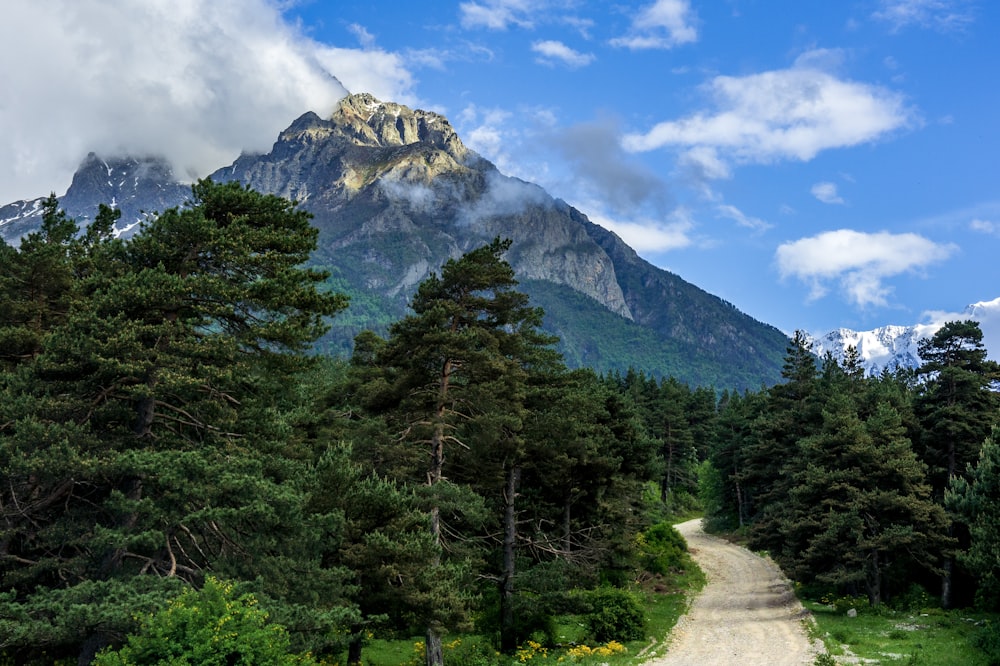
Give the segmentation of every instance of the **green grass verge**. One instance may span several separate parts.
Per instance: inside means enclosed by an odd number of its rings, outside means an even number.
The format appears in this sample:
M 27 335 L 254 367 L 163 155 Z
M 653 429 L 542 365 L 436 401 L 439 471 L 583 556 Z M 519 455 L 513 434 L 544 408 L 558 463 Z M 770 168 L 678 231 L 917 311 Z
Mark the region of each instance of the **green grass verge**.
M 884 608 L 874 611 L 865 603 L 855 606 L 858 611 L 857 617 L 848 617 L 844 604 L 830 605 L 803 599 L 803 603 L 815 619 L 815 635 L 823 641 L 831 655 L 835 657 L 858 657 L 864 663 L 887 664 L 904 664 L 916 666 L 989 666 L 994 662 L 976 646 L 975 642 L 989 616 L 960 610 L 944 611 L 935 607 L 917 611 L 895 611 Z

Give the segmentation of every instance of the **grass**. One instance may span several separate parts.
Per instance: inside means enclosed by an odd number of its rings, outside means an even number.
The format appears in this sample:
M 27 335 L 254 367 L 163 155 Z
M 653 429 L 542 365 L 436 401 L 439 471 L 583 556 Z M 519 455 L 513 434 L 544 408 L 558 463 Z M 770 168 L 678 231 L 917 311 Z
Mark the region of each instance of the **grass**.
M 803 604 L 811 611 L 816 623 L 814 630 L 818 638 L 822 639 L 830 654 L 835 656 L 855 656 L 870 663 L 883 664 L 904 664 L 924 666 L 951 666 L 959 663 L 965 666 L 989 666 L 993 663 L 986 654 L 976 647 L 975 640 L 988 616 L 969 612 L 929 608 L 918 611 L 894 611 L 884 607 L 875 612 L 864 602 L 854 606 L 858 611 L 857 617 L 849 617 L 843 604 L 830 605 L 803 599 Z

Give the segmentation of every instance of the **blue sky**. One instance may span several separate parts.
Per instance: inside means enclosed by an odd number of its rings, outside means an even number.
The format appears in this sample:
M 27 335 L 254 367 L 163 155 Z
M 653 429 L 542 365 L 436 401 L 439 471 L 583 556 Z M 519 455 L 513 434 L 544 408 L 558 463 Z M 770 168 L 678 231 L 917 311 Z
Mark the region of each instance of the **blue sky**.
M 54 0 L 42 9 L 30 0 L 11 0 L 0 36 L 27 64 L 0 72 L 5 100 L 0 103 L 0 200 L 6 201 L 64 191 L 73 168 L 88 150 L 164 152 L 180 174 L 201 175 L 232 160 L 241 149 L 265 150 L 279 131 L 307 109 L 326 115 L 345 89 L 444 113 L 468 145 L 511 175 L 535 182 L 616 232 L 647 259 L 787 332 L 799 328 L 813 332 L 924 322 L 1000 296 L 1000 124 L 996 120 L 1000 102 L 1000 4 L 989 0 L 674 0 L 599 2 L 576 0 L 471 0 L 459 2 L 204 0 L 121 2 L 110 12 L 97 0 Z

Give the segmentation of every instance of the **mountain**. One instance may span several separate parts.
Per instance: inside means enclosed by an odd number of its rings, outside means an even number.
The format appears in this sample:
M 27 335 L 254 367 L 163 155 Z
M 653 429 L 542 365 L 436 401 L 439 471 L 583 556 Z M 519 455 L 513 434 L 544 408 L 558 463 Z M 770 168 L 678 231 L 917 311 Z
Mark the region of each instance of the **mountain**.
M 922 363 L 916 348 L 918 341 L 933 334 L 937 327 L 927 333 L 926 326 L 910 326 L 888 325 L 869 331 L 856 331 L 844 328 L 837 329 L 817 338 L 812 338 L 813 351 L 822 358 L 828 351 L 841 363 L 847 350 L 852 345 L 858 351 L 867 374 L 876 375 L 885 370 L 892 372 L 898 369 L 914 369 Z
M 978 322 L 983 333 L 983 342 L 991 358 L 997 359 L 1000 348 L 1000 298 L 989 301 L 981 301 L 968 306 L 960 313 L 933 313 L 933 322 L 913 325 L 888 325 L 868 331 L 855 331 L 843 328 L 832 331 L 823 335 L 810 338 L 815 353 L 821 357 L 828 351 L 839 361 L 843 360 L 847 348 L 853 346 L 858 350 L 867 373 L 871 375 L 878 374 L 885 370 L 893 371 L 899 368 L 916 368 L 922 363 L 917 350 L 918 341 L 933 336 L 946 321 L 973 320 Z
M 655 376 L 674 376 L 691 384 L 741 390 L 777 382 L 788 339 L 783 333 L 740 312 L 737 308 L 641 258 L 616 235 L 590 222 L 584 214 L 535 185 L 503 175 L 490 163 L 466 147 L 445 117 L 362 95 L 347 96 L 328 119 L 307 112 L 280 134 L 268 154 L 245 154 L 210 176 L 216 180 L 237 180 L 259 191 L 286 196 L 311 212 L 320 231 L 319 246 L 311 261 L 331 271 L 331 287 L 351 295 L 351 309 L 333 320 L 333 329 L 322 345 L 329 351 L 347 350 L 354 335 L 367 327 L 382 331 L 402 315 L 417 284 L 447 261 L 499 235 L 514 241 L 507 256 L 524 290 L 546 311 L 545 328 L 558 335 L 568 364 L 606 371 L 635 367 Z M 122 234 L 145 212 L 182 204 L 188 192 L 161 163 L 151 159 L 103 161 L 93 154 L 85 161 L 62 201 L 70 216 L 92 216 L 99 202 L 113 203 L 123 210 Z M 0 233 L 8 240 L 25 233 L 39 204 L 20 201 L 0 210 Z
M 148 214 L 162 211 L 183 203 L 190 193 L 190 187 L 182 184 L 174 178 L 170 165 L 163 159 L 158 157 L 102 159 L 91 152 L 77 170 L 65 195 L 59 198 L 61 208 L 82 225 L 86 225 L 96 213 L 99 204 L 104 203 L 123 212 L 115 227 L 118 234 L 127 236 Z M 0 207 L 0 235 L 7 243 L 16 243 L 19 238 L 40 226 L 44 197 L 28 201 L 20 201 Z

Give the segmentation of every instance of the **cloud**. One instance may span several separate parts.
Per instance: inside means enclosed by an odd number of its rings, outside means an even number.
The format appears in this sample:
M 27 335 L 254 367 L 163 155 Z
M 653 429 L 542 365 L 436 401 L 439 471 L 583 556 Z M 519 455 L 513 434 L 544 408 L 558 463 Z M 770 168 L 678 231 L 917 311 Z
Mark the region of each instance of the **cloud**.
M 838 78 L 821 67 L 830 65 L 829 51 L 804 53 L 792 68 L 738 77 L 717 76 L 703 87 L 714 103 L 712 108 L 678 120 L 660 122 L 647 132 L 627 134 L 622 141 L 627 150 L 639 152 L 671 147 L 686 150 L 688 156 L 697 154 L 728 163 L 768 163 L 781 160 L 809 161 L 823 150 L 853 146 L 874 141 L 916 123 L 915 112 L 908 107 L 900 94 L 878 86 Z M 726 174 L 727 170 L 716 167 L 706 172 Z
M 969 228 L 974 231 L 991 235 L 1000 235 L 1000 225 L 990 220 L 987 220 L 976 218 L 969 223 Z
M 684 44 L 696 42 L 698 38 L 698 32 L 695 26 L 696 18 L 690 6 L 689 0 L 656 0 L 653 4 L 646 6 L 634 17 L 629 31 L 626 35 L 612 39 L 610 43 L 614 46 L 629 48 L 633 50 L 654 49 L 668 49 Z
M 348 26 L 348 30 L 355 35 L 362 47 L 367 49 L 375 47 L 375 38 L 364 26 L 355 23 Z
M 762 231 L 771 228 L 772 225 L 763 220 L 747 215 L 734 206 L 726 204 L 717 205 L 717 211 L 720 216 L 733 220 L 739 226 L 758 231 Z
M 490 171 L 486 177 L 486 189 L 482 196 L 475 200 L 473 204 L 459 212 L 458 223 L 473 224 L 482 219 L 498 216 L 516 215 L 533 206 L 550 207 L 555 203 L 551 196 L 539 186 L 519 179 L 507 176 L 495 171 Z
M 617 233 L 638 251 L 664 251 L 692 245 L 690 234 L 695 225 L 688 211 L 674 207 L 668 184 L 621 148 L 619 125 L 614 119 L 606 118 L 565 128 L 557 126 L 557 118 L 546 109 L 518 109 L 517 113 L 501 109 L 483 109 L 469 105 L 457 118 L 465 144 L 496 164 L 501 171 L 542 185 L 554 196 L 565 199 L 596 223 Z M 527 122 L 514 127 L 513 119 Z
M 961 312 L 950 312 L 933 310 L 924 312 L 922 316 L 924 323 L 917 325 L 918 333 L 923 337 L 930 337 L 947 322 L 973 320 L 978 322 L 983 333 L 983 344 L 988 353 L 989 358 L 996 360 L 1000 359 L 1000 297 L 987 301 L 982 301 L 969 305 Z
M 660 177 L 637 162 L 621 148 L 618 124 L 609 118 L 588 123 L 583 123 L 547 134 L 542 140 L 556 151 L 571 171 L 561 189 L 583 194 L 583 198 L 595 199 L 604 202 L 602 207 L 610 209 L 610 214 L 618 217 L 635 215 L 639 210 L 658 218 L 670 211 L 670 199 L 667 185 Z
M 529 28 L 534 25 L 533 14 L 544 7 L 544 3 L 537 0 L 486 0 L 482 2 L 463 2 L 459 4 L 461 25 L 465 28 L 484 28 L 494 30 L 505 30 L 512 25 L 520 27 Z
M 776 251 L 776 262 L 782 278 L 795 277 L 811 286 L 810 301 L 824 297 L 829 289 L 828 282 L 837 281 L 847 301 L 862 307 L 887 305 L 891 289 L 884 281 L 900 274 L 917 271 L 931 264 L 945 260 L 958 249 L 952 244 L 938 244 L 914 233 L 894 234 L 886 232 L 868 233 L 842 229 L 782 244 Z
M 590 64 L 595 58 L 594 54 L 578 52 L 559 41 L 549 40 L 534 42 L 531 47 L 532 51 L 539 54 L 538 62 L 551 65 L 558 62 L 572 68 L 578 68 Z
M 845 200 L 838 195 L 837 184 L 830 182 L 820 182 L 813 185 L 810 191 L 815 198 L 821 202 L 828 204 L 844 204 Z
M 590 220 L 615 233 L 627 244 L 639 253 L 648 252 L 662 252 L 684 248 L 692 245 L 691 233 L 695 225 L 688 210 L 682 207 L 676 209 L 664 219 L 611 217 L 600 213 L 587 214 Z
M 733 175 L 730 166 L 721 156 L 718 149 L 712 146 L 702 145 L 693 147 L 680 156 L 679 163 L 682 168 L 694 174 L 697 180 L 713 180 L 728 179 Z
M 243 150 L 267 150 L 280 131 L 307 110 L 327 117 L 346 90 L 317 57 L 317 45 L 283 20 L 276 3 L 268 0 L 135 0 L 113 3 L 102 0 L 6 0 L 0 38 L 9 53 L 18 53 L 18 66 L 0 67 L 0 128 L 0 203 L 65 190 L 75 169 L 90 150 L 105 154 L 160 154 L 171 160 L 179 177 L 201 176 L 232 161 Z
M 516 130 L 512 130 L 507 127 L 507 121 L 514 115 L 506 110 L 498 108 L 480 108 L 474 105 L 470 105 L 462 110 L 457 119 L 459 130 L 465 145 L 492 162 L 502 171 L 512 175 L 520 175 L 509 169 L 518 163 L 514 155 L 517 151 L 516 146 L 521 140 Z
M 439 203 L 436 193 L 429 185 L 418 182 L 408 182 L 397 176 L 390 175 L 379 179 L 377 183 L 379 188 L 390 200 L 407 204 L 412 210 L 423 213 L 431 212 Z
M 418 100 L 413 91 L 415 81 L 406 59 L 400 54 L 389 52 L 373 46 L 359 50 L 355 49 L 322 46 L 316 48 L 314 57 L 327 71 L 336 72 L 339 80 L 350 93 L 370 93 L 379 99 L 410 105 L 416 104 Z
M 940 32 L 960 32 L 966 29 L 975 19 L 974 3 L 969 0 L 881 0 L 880 9 L 872 14 L 875 19 L 888 23 L 894 33 L 911 26 L 936 30 Z

